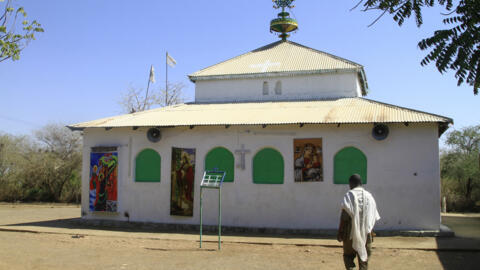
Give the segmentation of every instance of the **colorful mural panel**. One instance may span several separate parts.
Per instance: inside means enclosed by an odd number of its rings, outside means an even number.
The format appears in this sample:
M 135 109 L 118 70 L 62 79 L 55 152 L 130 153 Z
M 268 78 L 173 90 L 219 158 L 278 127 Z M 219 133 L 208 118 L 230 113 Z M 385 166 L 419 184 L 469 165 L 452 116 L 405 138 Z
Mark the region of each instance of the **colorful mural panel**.
M 90 211 L 111 212 L 117 212 L 117 208 L 118 204 L 117 197 L 118 169 L 118 156 L 117 152 L 92 152 L 90 159 L 89 207 Z
M 195 171 L 195 149 L 181 148 L 172 148 L 171 184 L 171 193 L 170 214 L 180 216 L 193 216 L 194 181 Z
M 314 138 L 312 139 L 294 139 L 294 166 L 295 182 L 308 182 L 323 181 L 323 166 L 322 143 L 322 138 Z

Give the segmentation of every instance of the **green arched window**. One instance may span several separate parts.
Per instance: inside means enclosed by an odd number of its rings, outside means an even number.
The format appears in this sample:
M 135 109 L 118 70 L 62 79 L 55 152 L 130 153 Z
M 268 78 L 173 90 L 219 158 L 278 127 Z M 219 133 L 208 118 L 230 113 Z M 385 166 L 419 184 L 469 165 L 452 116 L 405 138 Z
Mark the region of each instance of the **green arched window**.
M 227 149 L 223 147 L 216 147 L 208 152 L 205 158 L 205 170 L 213 170 L 215 167 L 221 171 L 225 171 L 226 173 L 224 180 L 224 182 L 234 182 L 234 157 L 232 153 Z
M 354 147 L 346 147 L 341 150 L 335 155 L 334 160 L 334 184 L 348 184 L 350 176 L 355 173 L 360 175 L 362 179 L 362 183 L 366 185 L 367 179 L 367 159 L 363 152 L 358 149 Z
M 144 149 L 137 155 L 135 163 L 135 182 L 160 182 L 161 168 L 161 158 L 159 154 L 155 150 L 151 149 Z
M 283 184 L 284 180 L 284 161 L 281 153 L 274 149 L 270 148 L 265 148 L 260 151 L 254 156 L 253 163 L 253 182 L 257 184 Z

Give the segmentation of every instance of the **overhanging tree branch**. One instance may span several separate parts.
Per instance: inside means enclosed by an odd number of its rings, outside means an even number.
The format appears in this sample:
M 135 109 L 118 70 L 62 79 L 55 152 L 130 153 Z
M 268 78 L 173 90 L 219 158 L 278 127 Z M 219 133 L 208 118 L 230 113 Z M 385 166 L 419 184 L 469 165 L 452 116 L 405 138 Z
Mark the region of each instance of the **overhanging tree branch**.
M 4 6 L 0 6 L 0 10 L 3 10 L 0 17 L 0 63 L 10 58 L 14 61 L 19 59 L 21 51 L 27 46 L 30 41 L 35 39 L 35 33 L 44 32 L 44 30 L 36 20 L 30 22 L 26 19 L 27 15 L 23 7 L 14 8 L 13 4 L 15 0 L 7 0 L 4 4 Z M 24 18 L 20 25 L 17 21 L 20 15 Z M 17 26 L 21 26 L 22 30 L 17 31 Z
M 473 87 L 473 92 L 476 96 L 480 87 L 480 0 L 459 0 L 455 8 L 452 0 L 361 0 L 352 8 L 355 9 L 363 3 L 363 7 L 362 11 L 377 10 L 383 11 L 369 26 L 374 24 L 387 13 L 392 14 L 392 18 L 400 27 L 404 21 L 414 15 L 417 28 L 423 24 L 422 9 L 432 7 L 436 4 L 443 6 L 448 11 L 452 11 L 443 16 L 451 16 L 443 20 L 444 25 L 452 25 L 453 28 L 435 31 L 434 35 L 419 42 L 418 47 L 422 50 L 430 50 L 426 56 L 422 59 L 421 64 L 423 66 L 434 62 L 439 72 L 443 73 L 449 70 L 454 70 L 456 79 L 459 86 L 466 83 Z

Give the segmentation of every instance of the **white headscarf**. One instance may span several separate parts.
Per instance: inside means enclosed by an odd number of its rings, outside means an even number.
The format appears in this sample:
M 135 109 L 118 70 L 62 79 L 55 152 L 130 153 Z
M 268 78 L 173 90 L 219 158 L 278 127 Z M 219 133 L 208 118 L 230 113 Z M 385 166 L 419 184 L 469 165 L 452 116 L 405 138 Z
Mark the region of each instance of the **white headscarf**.
M 348 213 L 352 220 L 352 224 L 351 228 L 350 237 L 352 240 L 352 247 L 358 254 L 359 258 L 363 261 L 367 261 L 368 257 L 366 249 L 367 234 L 371 232 L 374 226 L 376 221 L 381 219 L 377 210 L 375 201 L 373 197 L 370 193 L 359 186 L 347 192 L 344 197 L 341 207 Z

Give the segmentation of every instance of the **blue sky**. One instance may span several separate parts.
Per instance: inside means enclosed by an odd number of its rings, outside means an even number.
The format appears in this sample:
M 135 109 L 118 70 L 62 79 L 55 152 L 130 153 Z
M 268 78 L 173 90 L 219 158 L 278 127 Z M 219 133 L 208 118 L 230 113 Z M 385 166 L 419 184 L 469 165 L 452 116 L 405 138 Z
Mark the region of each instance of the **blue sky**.
M 277 37 L 269 32 L 269 23 L 277 14 L 270 0 L 179 0 L 175 1 L 73 0 L 18 0 L 17 3 L 25 7 L 29 18 L 38 20 L 45 29 L 23 52 L 19 61 L 5 61 L 0 63 L 0 132 L 14 134 L 28 134 L 48 123 L 57 122 L 69 124 L 120 114 L 122 109 L 118 103 L 129 86 L 146 88 L 150 64 L 155 66 L 157 83 L 152 87 L 163 87 L 165 83 L 165 53 L 167 49 L 177 62 L 177 67 L 169 69 L 169 82 L 184 82 L 188 101 L 193 101 L 194 85 L 188 80 L 187 75 L 203 68 L 276 41 Z M 299 30 L 289 40 L 360 63 L 365 67 L 370 90 L 367 98 L 454 118 L 456 129 L 480 123 L 477 111 L 480 96 L 474 96 L 471 86 L 457 87 L 453 73 L 441 74 L 433 66 L 421 67 L 419 63 L 426 53 L 417 48 L 418 41 L 431 35 L 434 30 L 441 28 L 442 10 L 437 8 L 425 10 L 423 27 L 417 28 L 412 19 L 399 28 L 388 15 L 371 27 L 366 27 L 378 16 L 377 12 L 349 11 L 357 2 L 352 0 L 327 1 L 309 0 L 297 0 L 291 14 L 298 20 Z

